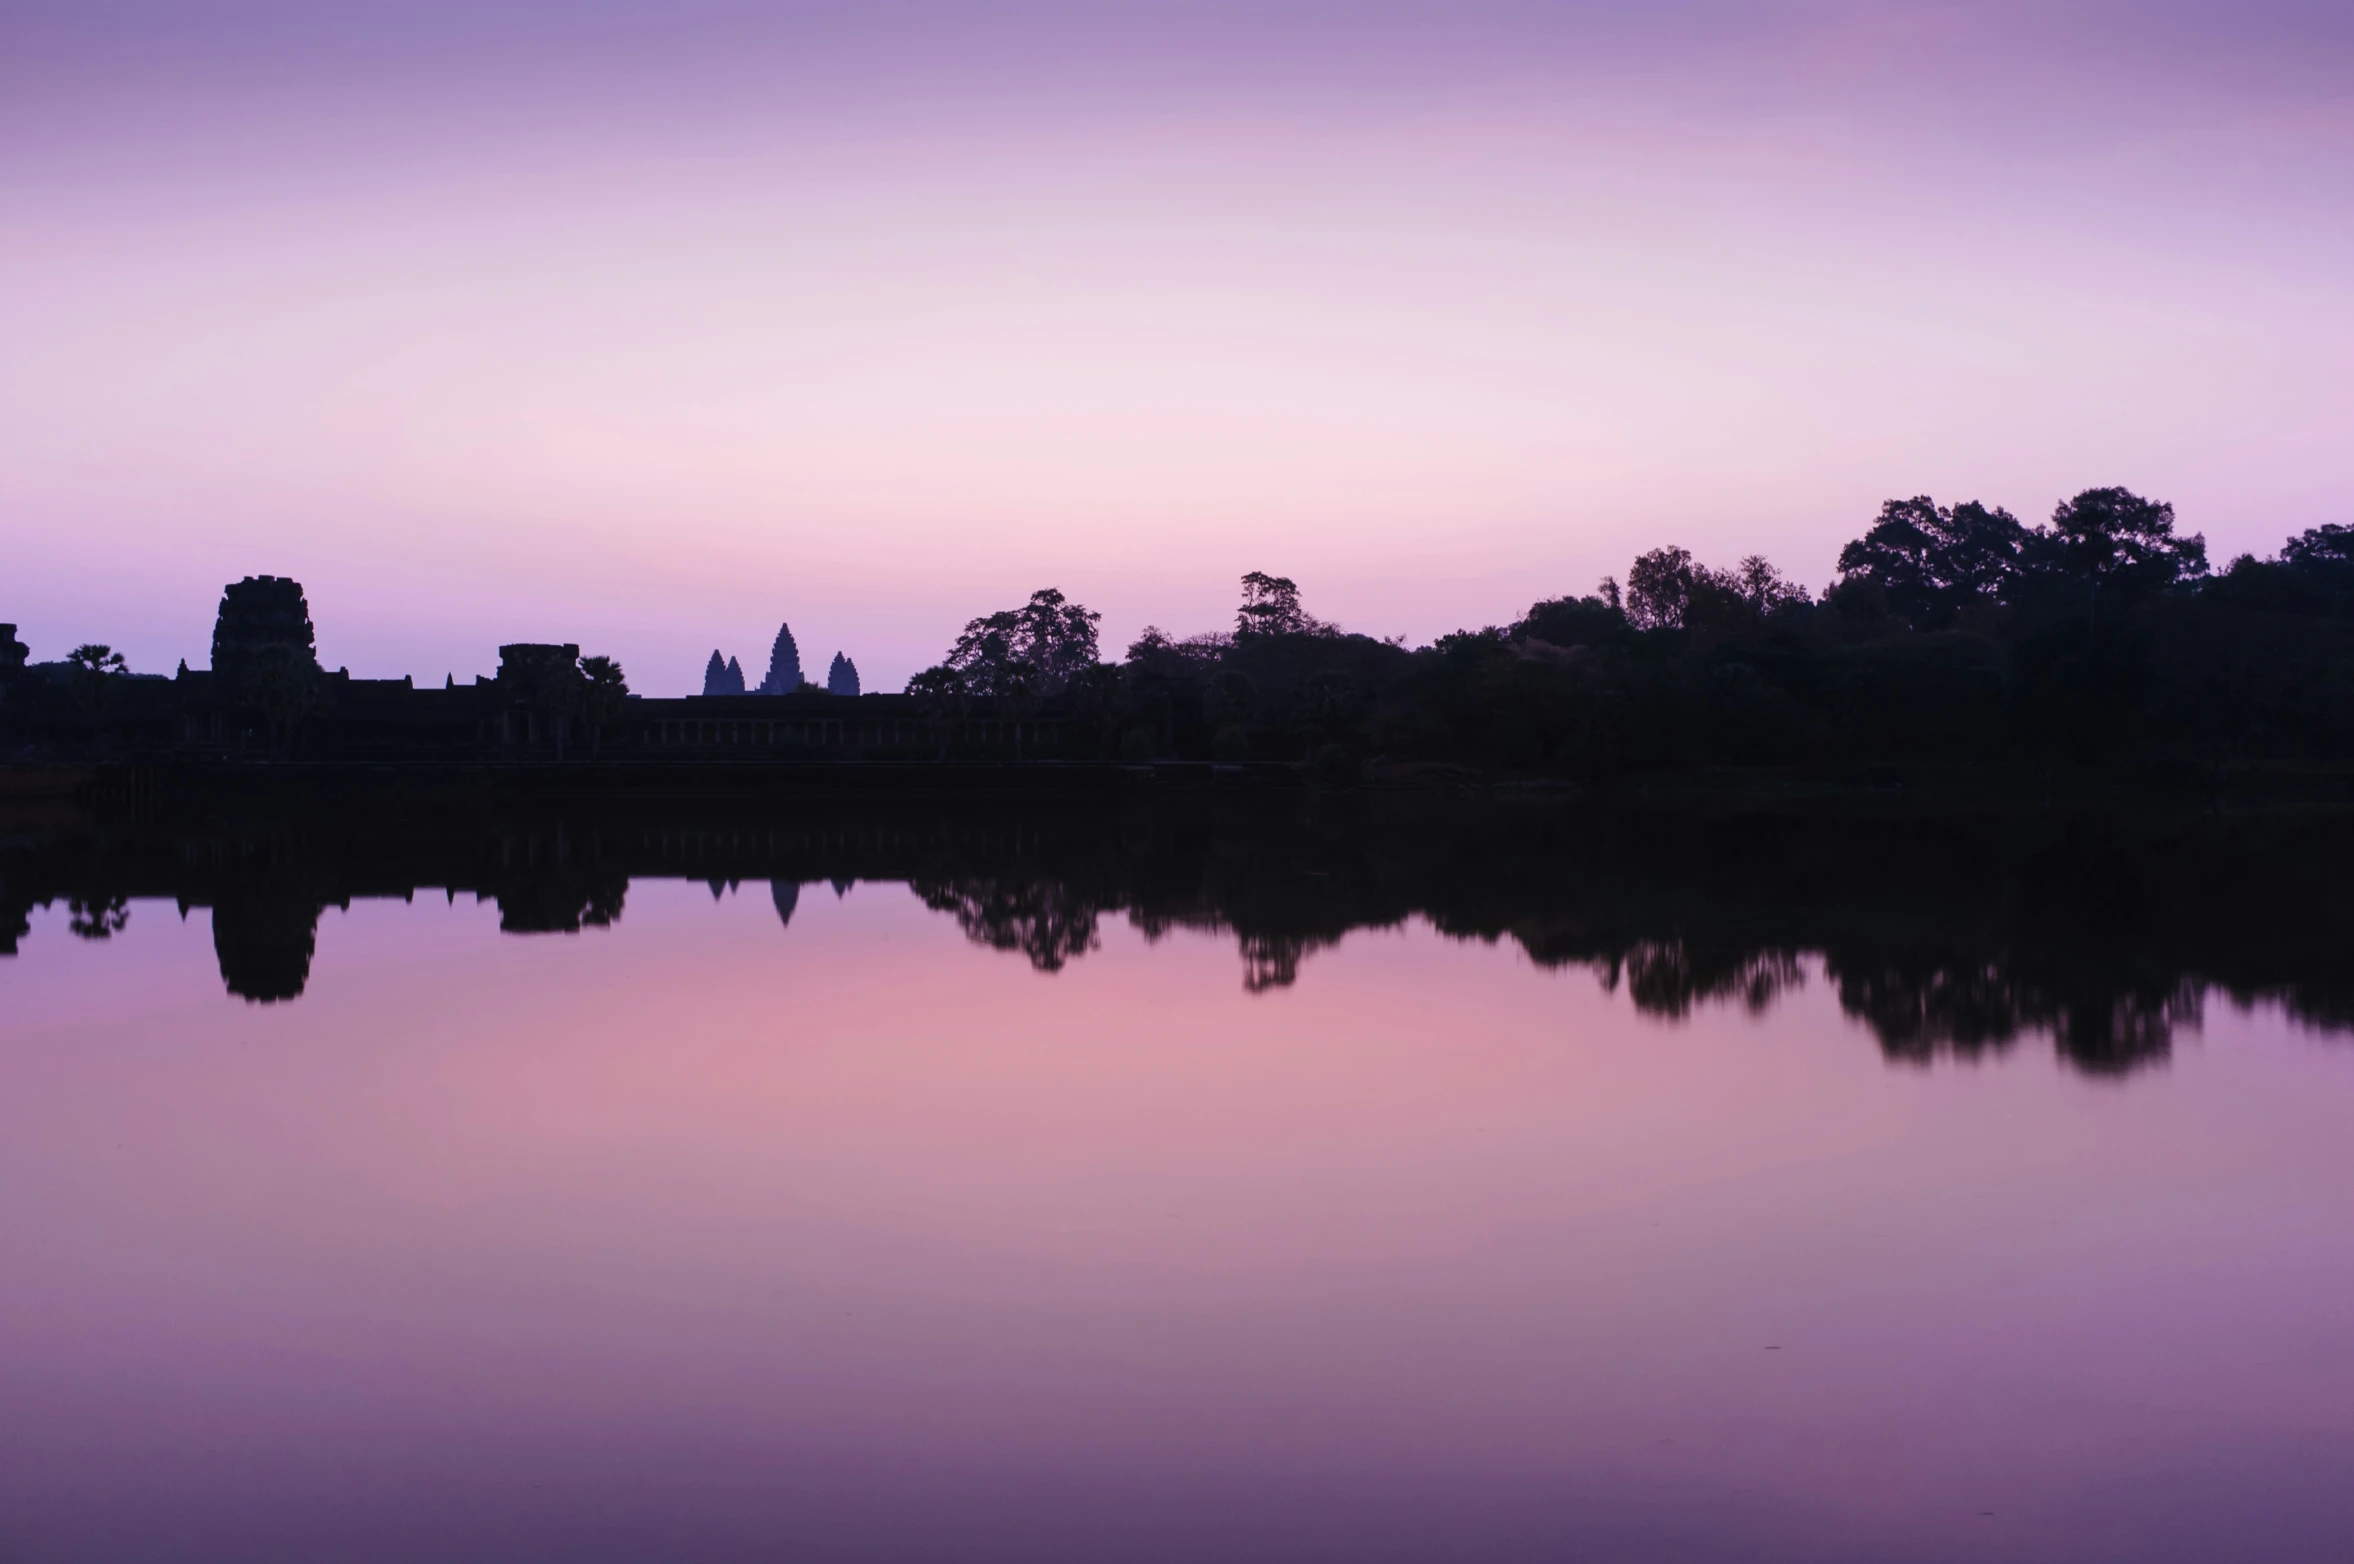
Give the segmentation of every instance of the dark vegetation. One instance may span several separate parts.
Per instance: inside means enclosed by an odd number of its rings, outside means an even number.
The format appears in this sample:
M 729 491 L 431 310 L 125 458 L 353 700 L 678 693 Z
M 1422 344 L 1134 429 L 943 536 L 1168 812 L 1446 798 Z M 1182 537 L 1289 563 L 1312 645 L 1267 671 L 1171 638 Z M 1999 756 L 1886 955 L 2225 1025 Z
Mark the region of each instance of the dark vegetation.
M 1456 632 L 1421 650 L 1344 631 L 1308 615 L 1292 580 L 1251 573 L 1232 631 L 1181 638 L 1147 628 L 1115 666 L 1097 662 L 1092 615 L 1048 589 L 1022 608 L 975 620 L 946 659 L 908 685 L 931 710 L 953 711 L 976 699 L 1060 704 L 1097 722 L 1104 757 L 1300 760 L 1334 781 L 1356 776 L 1368 762 L 1443 762 L 1604 782 L 1622 775 L 1715 767 L 2057 765 L 2099 767 L 2354 759 L 2354 528 L 2327 525 L 2290 540 L 2275 560 L 2244 557 L 2213 573 L 2202 536 L 2177 532 L 2172 508 L 2119 489 L 2094 489 L 2060 505 L 2048 525 L 2029 529 L 2001 508 L 1897 499 L 1839 556 L 1840 577 L 1818 596 L 1791 583 L 1760 556 L 1717 570 L 1673 546 L 1650 551 L 1591 595 L 1542 599 L 1511 624 Z
M 1106 662 L 1093 612 L 1052 589 L 974 621 L 901 695 L 859 695 L 846 657 L 813 689 L 784 629 L 758 694 L 640 701 L 617 664 L 569 645 L 508 644 L 497 677 L 432 690 L 323 672 L 300 585 L 258 576 L 224 592 L 209 673 L 145 680 L 99 643 L 41 665 L 0 625 L 0 752 L 134 763 L 85 769 L 81 804 L 34 800 L 39 767 L 0 768 L 0 954 L 13 952 L 34 907 L 62 901 L 73 938 L 111 939 L 152 895 L 209 908 L 225 985 L 250 1000 L 291 999 L 307 982 L 322 907 L 430 888 L 494 898 L 511 932 L 580 931 L 621 917 L 632 876 L 766 881 L 784 919 L 811 882 L 903 881 L 976 940 L 1052 971 L 1094 950 L 1105 921 L 1232 933 L 1253 991 L 1284 987 L 1318 947 L 1417 915 L 1456 937 L 1513 941 L 1540 966 L 1581 966 L 1663 1019 L 1712 1002 L 1768 1006 L 1797 983 L 1824 980 L 1894 1060 L 1980 1056 L 2044 1034 L 2082 1070 L 2116 1074 L 2159 1059 L 2213 995 L 2277 1002 L 2318 1027 L 2354 1027 L 2354 820 L 2343 807 L 2354 748 L 2354 527 L 2322 526 L 2217 572 L 2166 506 L 2112 488 L 2084 492 L 2033 529 L 1996 507 L 1896 500 L 1840 555 L 1838 580 L 1811 594 L 1756 556 L 1719 569 L 1668 546 L 1586 595 L 1541 599 L 1517 619 L 1410 648 L 1318 621 L 1290 579 L 1252 572 L 1231 629 L 1182 637 L 1151 628 Z M 1957 789 L 1900 817 L 1882 789 L 1843 789 L 1837 818 L 1709 780 L 1717 773 L 1871 782 L 2028 773 L 2036 791 Z M 2047 785 L 2063 773 L 2196 782 L 2136 791 L 2125 811 L 2042 803 L 2103 794 Z M 1197 766 L 1200 793 L 1164 785 L 1167 761 L 1257 763 L 1239 777 L 1308 775 L 1306 793 L 1224 788 L 1237 775 Z M 1478 778 L 1580 784 L 1575 808 L 1543 786 L 1357 792 L 1358 781 Z M 760 803 L 759 761 L 800 758 L 795 806 Z M 337 771 L 367 711 L 385 713 L 377 758 Z M 2223 785 L 2238 767 L 2270 779 L 2270 791 Z
M 508 933 L 579 933 L 623 918 L 633 878 L 707 882 L 715 896 L 762 881 L 786 922 L 808 886 L 903 882 L 978 942 L 1050 972 L 1088 958 L 1114 919 L 1154 937 L 1185 930 L 1230 935 L 1251 992 L 1281 990 L 1349 932 L 1420 918 L 1458 939 L 1511 942 L 1539 967 L 1582 970 L 1663 1022 L 1718 1003 L 1765 1009 L 1805 983 L 1825 983 L 1895 1062 L 1991 1057 L 2040 1035 L 2084 1072 L 2115 1075 L 2158 1062 L 2215 999 L 2273 1003 L 2327 1031 L 2354 1028 L 2354 823 L 2335 811 L 2226 818 L 2209 812 L 1598 809 L 1522 795 L 1196 793 L 1097 801 L 807 799 L 794 805 L 535 804 L 454 793 L 437 801 L 321 789 L 266 809 L 232 798 L 0 830 L 0 954 L 14 953 L 36 907 L 64 903 L 72 938 L 110 939 L 154 897 L 209 911 L 224 986 L 250 1001 L 293 999 L 308 983 L 320 911 L 362 898 L 464 893 L 495 902 Z
M 1846 783 L 2068 774 L 2214 787 L 2237 767 L 2324 775 L 2354 759 L 2354 527 L 2321 526 L 2218 572 L 2167 506 L 2112 487 L 2080 493 L 2035 528 L 1987 504 L 1895 499 L 1839 556 L 1837 580 L 1813 594 L 1755 555 L 1720 569 L 1675 546 L 1650 550 L 1591 594 L 1540 599 L 1510 624 L 1460 630 L 1420 649 L 1347 631 L 1309 614 L 1292 579 L 1251 572 L 1231 628 L 1183 636 L 1148 627 L 1115 661 L 1104 660 L 1096 613 L 1051 588 L 969 623 L 944 656 L 895 695 L 860 695 L 856 666 L 836 654 L 823 687 L 804 679 L 789 629 L 781 628 L 758 690 L 714 651 L 701 697 L 640 701 L 615 663 L 570 645 L 508 644 L 497 677 L 428 689 L 322 671 L 300 584 L 263 575 L 224 590 L 208 672 L 138 677 L 104 644 L 40 665 L 0 625 L 0 754 L 28 760 L 532 766 L 600 761 L 662 766 L 956 763 L 993 786 L 1006 765 L 1240 762 L 1334 786 L 1471 772 L 1600 788 L 1722 772 Z

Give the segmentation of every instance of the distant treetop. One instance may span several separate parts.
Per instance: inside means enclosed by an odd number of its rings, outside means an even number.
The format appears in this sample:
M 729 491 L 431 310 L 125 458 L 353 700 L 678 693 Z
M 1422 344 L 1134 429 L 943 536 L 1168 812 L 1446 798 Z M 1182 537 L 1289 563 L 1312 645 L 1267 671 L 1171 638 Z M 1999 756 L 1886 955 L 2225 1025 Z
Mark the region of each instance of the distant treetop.
M 1778 613 L 1812 601 L 1805 589 L 1787 581 L 1763 555 L 1746 556 L 1733 571 L 1719 570 L 1698 564 L 1687 549 L 1670 546 L 1643 553 L 1630 568 L 1624 592 L 1624 614 L 1636 629 L 1735 629 L 1757 624 Z
M 1243 601 L 1237 613 L 1236 635 L 1334 634 L 1334 627 L 1317 620 L 1302 610 L 1298 586 L 1290 579 L 1252 570 L 1241 578 Z
M 941 666 L 956 671 L 973 694 L 992 695 L 1022 691 L 1048 695 L 1061 691 L 1078 673 L 1100 661 L 1096 625 L 1101 615 L 1069 600 L 1056 588 L 1036 590 L 1025 606 L 970 620 Z
M 1886 502 L 1875 525 L 1841 551 L 1837 566 L 1845 579 L 1877 585 L 1895 617 L 1912 628 L 1924 630 L 1948 627 L 1965 609 L 2004 600 L 2019 575 L 2031 535 L 2008 511 L 1973 501 L 1947 508 L 1925 495 Z
M 2121 487 L 2085 491 L 2056 507 L 2050 526 L 2035 533 L 2029 551 L 2031 560 L 2047 571 L 2070 579 L 2156 590 L 2208 574 L 2204 535 L 2175 536 L 2175 511 L 2170 503 L 2149 501 Z
M 2344 589 L 2354 589 L 2354 525 L 2324 524 L 2287 541 L 2282 550 L 2282 563 Z M 0 626 L 0 638 L 13 627 Z
M 2203 578 L 2209 572 L 2203 535 L 2177 536 L 2173 506 L 2114 487 L 2087 490 L 2056 506 L 2050 525 L 2028 530 L 2009 511 L 1973 501 L 1943 508 L 1927 496 L 1887 501 L 1870 530 L 1843 548 L 1837 563 L 1843 577 L 1830 596 L 1852 606 L 1861 592 L 1876 593 L 1887 614 L 1915 631 L 1950 628 L 1975 608 L 2019 602 L 2022 593 L 2049 595 L 2053 589 L 2078 587 L 2107 596 L 2135 596 Z

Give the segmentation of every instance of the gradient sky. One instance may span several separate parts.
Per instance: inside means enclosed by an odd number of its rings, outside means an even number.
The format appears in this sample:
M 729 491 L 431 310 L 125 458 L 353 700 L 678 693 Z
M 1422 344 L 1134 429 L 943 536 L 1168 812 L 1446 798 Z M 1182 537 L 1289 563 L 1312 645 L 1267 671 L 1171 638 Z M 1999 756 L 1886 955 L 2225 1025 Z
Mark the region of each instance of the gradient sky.
M 0 600 L 39 659 L 103 638 L 149 670 L 203 662 L 220 583 L 253 571 L 307 583 L 325 661 L 368 675 L 490 672 L 502 639 L 565 639 L 618 655 L 650 694 L 690 688 L 715 643 L 759 672 L 778 619 L 792 621 L 808 666 L 846 648 L 878 688 L 936 658 L 963 620 L 1052 582 L 1105 612 L 1105 641 L 1226 623 L 1243 570 L 1291 574 L 1321 616 L 1418 641 L 1592 584 L 1643 547 L 1675 540 L 1720 563 L 1758 549 L 1813 586 L 1887 496 L 1979 497 L 2039 521 L 2065 493 L 2113 482 L 2169 499 L 2223 558 L 2354 512 L 2354 13 L 2342 4 L 1388 4 L 801 5 L 487 1 L 16 4 L 0 8 Z

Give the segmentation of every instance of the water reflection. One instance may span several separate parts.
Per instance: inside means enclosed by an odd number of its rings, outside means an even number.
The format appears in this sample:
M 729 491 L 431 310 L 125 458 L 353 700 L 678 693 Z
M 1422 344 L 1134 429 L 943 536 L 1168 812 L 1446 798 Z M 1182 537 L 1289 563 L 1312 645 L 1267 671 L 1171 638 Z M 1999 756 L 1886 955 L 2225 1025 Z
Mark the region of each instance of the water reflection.
M 210 910 L 221 977 L 229 994 L 264 1004 L 299 998 L 311 973 L 320 911 L 362 898 L 468 894 L 497 903 L 503 932 L 577 934 L 621 919 L 633 878 L 701 879 L 717 898 L 746 880 L 767 880 L 780 925 L 789 929 L 804 885 L 901 882 L 975 941 L 1052 974 L 1096 951 L 1105 919 L 1124 918 L 1150 938 L 1183 928 L 1233 937 L 1246 991 L 1260 994 L 1296 983 L 1305 960 L 1352 934 L 1422 918 L 1452 937 L 1511 942 L 1540 968 L 1586 970 L 1645 1014 L 1672 1020 L 1717 1003 L 1763 1012 L 1806 980 L 1809 957 L 1893 1062 L 1996 1056 L 2027 1036 L 2047 1036 L 2077 1069 L 2119 1075 L 2162 1059 L 2216 990 L 2241 1004 L 2268 1001 L 2326 1032 L 2354 1026 L 2353 827 L 2334 817 L 2239 820 L 2028 814 L 1830 819 L 1795 813 L 1578 811 L 1555 805 L 1396 798 L 1330 802 L 1179 797 L 1094 807 L 802 804 L 788 811 L 697 806 L 579 809 L 314 807 L 276 815 L 88 823 L 15 838 L 0 861 L 0 950 L 14 954 L 34 908 L 64 901 L 72 935 L 103 941 L 126 926 L 133 899 L 163 897 Z
M 362 810 L 93 822 L 0 846 L 0 927 L 33 931 L 0 970 L 1 1556 L 50 1559 L 1531 1560 L 2337 1560 L 2354 1521 L 2354 1235 L 2344 1221 L 2354 1050 L 2293 1035 L 2281 1012 L 2342 1018 L 2347 859 L 2329 823 L 2060 818 L 1863 822 L 1363 799 L 1352 807 L 1187 798 L 1106 809 Z

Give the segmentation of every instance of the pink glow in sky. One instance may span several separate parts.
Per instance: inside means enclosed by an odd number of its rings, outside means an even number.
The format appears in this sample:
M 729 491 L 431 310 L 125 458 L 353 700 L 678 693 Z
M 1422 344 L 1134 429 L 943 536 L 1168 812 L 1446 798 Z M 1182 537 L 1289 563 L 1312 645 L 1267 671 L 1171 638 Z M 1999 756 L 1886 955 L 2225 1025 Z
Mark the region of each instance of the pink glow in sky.
M 2172 500 L 2221 558 L 2354 513 L 2354 21 L 2327 5 L 1391 5 L 798 6 L 496 3 L 164 5 L 12 6 L 0 29 L 0 604 L 41 659 L 104 638 L 150 670 L 203 661 L 220 583 L 265 570 L 306 581 L 326 661 L 369 675 L 489 672 L 503 639 L 567 639 L 620 656 L 644 691 L 688 689 L 714 644 L 759 665 L 779 619 L 792 621 L 807 664 L 847 649 L 877 688 L 936 658 L 963 620 L 1052 582 L 1105 612 L 1105 641 L 1225 622 L 1243 570 L 1291 574 L 1320 616 L 1412 640 L 1509 617 L 1671 540 L 1723 561 L 1759 549 L 1814 586 L 1886 496 L 1924 492 L 2005 504 L 2032 520 L 2079 487 L 2118 482 Z

